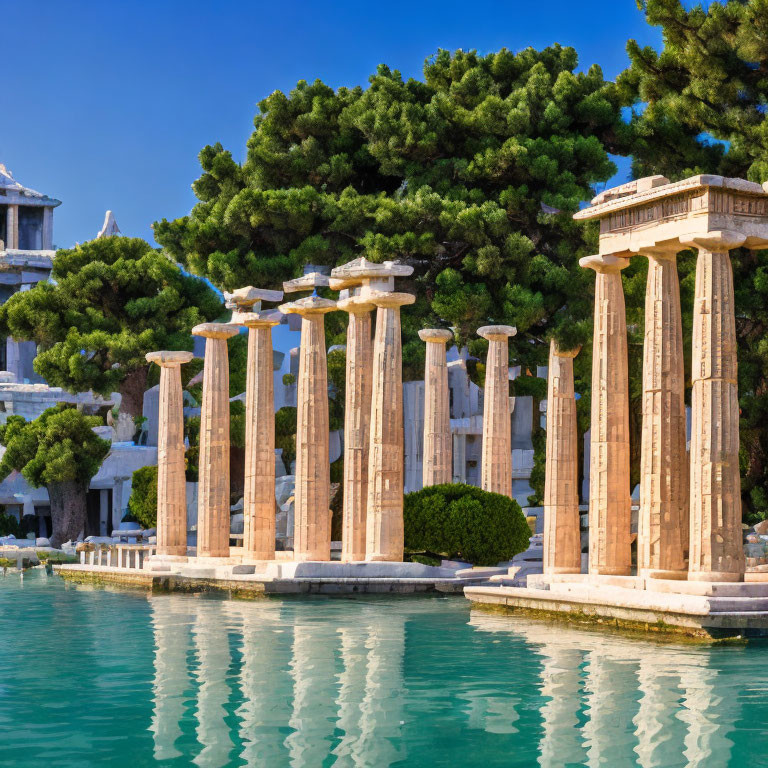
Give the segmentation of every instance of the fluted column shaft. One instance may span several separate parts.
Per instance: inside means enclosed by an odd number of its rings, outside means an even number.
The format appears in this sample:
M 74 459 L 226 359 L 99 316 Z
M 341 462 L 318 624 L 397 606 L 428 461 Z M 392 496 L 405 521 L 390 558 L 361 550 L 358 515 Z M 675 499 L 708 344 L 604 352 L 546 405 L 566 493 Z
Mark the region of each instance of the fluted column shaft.
M 620 270 L 628 265 L 628 259 L 611 256 L 582 258 L 581 264 L 596 271 L 592 382 L 589 541 L 589 573 L 629 576 L 631 568 L 631 524 L 627 330 L 623 288 Z
M 655 252 L 641 251 L 649 260 L 645 306 L 645 335 L 644 339 L 640 507 L 638 526 L 638 570 L 649 575 L 673 577 L 686 570 L 685 553 L 688 546 L 688 469 L 687 465 L 684 361 L 682 323 L 676 257 L 674 252 Z
M 254 313 L 248 313 L 241 322 L 248 327 L 248 344 L 246 382 L 245 466 L 243 507 L 244 515 L 244 555 L 255 560 L 274 559 L 275 553 L 275 427 L 273 381 L 274 374 L 272 336 L 272 327 L 278 324 L 277 320 L 260 318 Z
M 574 389 L 573 360 L 579 350 L 560 351 L 554 339 L 550 344 L 546 422 L 547 426 L 546 445 L 546 466 L 544 500 L 544 530 L 543 567 L 545 573 L 581 573 L 581 552 L 578 483 L 578 444 L 576 403 Z
M 400 306 L 414 302 L 413 295 L 401 293 L 384 293 L 370 300 L 378 307 L 373 354 L 373 377 L 371 410 L 366 539 L 366 561 L 402 561 L 404 546 L 403 511 L 404 467 L 404 443 Z
M 743 581 L 745 564 L 742 540 L 739 453 L 739 409 L 737 383 L 737 350 L 733 279 L 729 250 L 740 245 L 745 238 L 737 233 L 721 232 L 681 241 L 700 249 L 697 262 L 693 326 L 692 383 L 692 426 L 690 460 L 690 533 L 689 580 L 714 581 Z
M 423 487 L 452 482 L 452 438 L 450 424 L 450 405 L 446 351 L 446 343 L 454 337 L 450 331 L 438 329 L 426 329 L 419 331 L 419 336 L 426 344 L 424 405 L 423 462 Z
M 307 312 L 302 314 L 301 339 L 297 396 L 296 475 L 295 493 L 294 556 L 296 560 L 329 560 L 331 537 L 329 442 L 329 425 L 327 363 L 324 322 L 324 314 Z
M 486 326 L 477 330 L 478 334 L 489 341 L 486 363 L 484 397 L 481 486 L 484 490 L 512 497 L 511 431 L 509 396 L 509 361 L 508 338 L 516 334 L 516 329 L 508 326 Z
M 200 431 L 199 465 L 197 557 L 228 557 L 230 532 L 230 423 L 229 400 L 229 373 L 227 339 L 237 334 L 239 329 L 225 324 L 209 323 L 193 328 L 193 334 L 206 337 Z
M 157 352 L 147 354 L 146 359 L 161 366 L 158 419 L 158 468 L 157 491 L 157 555 L 185 556 L 187 549 L 187 531 L 183 396 L 180 366 L 193 358 L 192 352 Z
M 5 249 L 18 249 L 19 245 L 19 206 L 15 204 L 7 206 L 6 223 L 6 238 Z
M 371 314 L 373 305 L 349 299 L 338 303 L 338 307 L 349 312 L 349 322 L 347 331 L 344 448 L 344 472 L 342 542 L 342 560 L 347 562 L 364 560 L 366 552 L 366 511 L 368 488 L 372 378 L 372 359 Z

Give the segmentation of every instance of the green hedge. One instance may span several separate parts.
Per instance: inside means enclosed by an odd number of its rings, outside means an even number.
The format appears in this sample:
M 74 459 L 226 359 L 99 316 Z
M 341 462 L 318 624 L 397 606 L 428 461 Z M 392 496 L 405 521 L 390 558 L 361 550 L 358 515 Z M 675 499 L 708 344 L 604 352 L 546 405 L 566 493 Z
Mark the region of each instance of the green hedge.
M 530 528 L 517 502 L 505 496 L 484 491 L 479 488 L 463 484 L 443 484 L 406 494 L 404 508 L 405 547 L 411 551 L 440 553 L 451 559 L 459 558 L 477 565 L 491 565 L 511 559 L 514 555 L 528 549 Z
M 129 514 L 146 529 L 155 528 L 157 517 L 157 490 L 158 469 L 156 465 L 142 467 L 133 473 L 131 496 L 128 503 Z

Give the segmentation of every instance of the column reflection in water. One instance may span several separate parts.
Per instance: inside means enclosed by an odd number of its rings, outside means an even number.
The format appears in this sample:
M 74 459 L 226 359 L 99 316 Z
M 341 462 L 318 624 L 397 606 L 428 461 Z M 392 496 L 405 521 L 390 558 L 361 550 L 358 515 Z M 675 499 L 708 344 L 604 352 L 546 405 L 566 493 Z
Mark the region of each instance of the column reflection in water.
M 153 713 L 150 729 L 154 736 L 154 759 L 161 761 L 179 757 L 183 754 L 174 745 L 182 733 L 181 725 L 185 712 L 185 692 L 192 686 L 187 661 L 190 640 L 191 602 L 173 595 L 162 596 L 153 596 L 150 603 L 155 647 L 153 693 Z
M 291 687 L 289 668 L 291 660 L 291 626 L 282 619 L 282 603 L 274 601 L 244 601 L 230 600 L 224 604 L 241 658 L 238 678 L 234 685 L 239 688 L 241 702 L 234 712 L 239 721 L 240 758 L 249 766 L 273 766 L 286 764 L 288 752 L 284 744 L 285 732 L 291 713 L 288 695 Z
M 539 765 L 640 766 L 644 768 L 660 768 L 672 765 L 701 766 L 729 764 L 733 743 L 728 737 L 738 713 L 732 694 L 718 695 L 718 688 L 728 684 L 712 666 L 713 651 L 703 648 L 686 649 L 559 626 L 472 611 L 470 623 L 479 630 L 524 638 L 542 659 L 541 694 L 548 699 L 540 709 L 543 725 Z
M 338 648 L 338 638 L 335 626 L 323 620 L 320 613 L 317 621 L 295 624 L 292 648 L 292 658 L 289 665 L 290 673 L 293 680 L 292 709 L 288 722 L 292 732 L 284 739 L 289 755 L 289 764 L 295 768 L 314 768 L 320 765 L 335 746 L 336 713 L 336 655 Z
M 196 707 L 197 726 L 196 735 L 201 749 L 192 762 L 202 766 L 222 766 L 227 764 L 234 745 L 229 727 L 224 719 L 228 714 L 226 707 L 230 699 L 231 691 L 227 676 L 231 662 L 231 656 L 224 600 L 200 598 L 193 600 L 193 644 L 196 667 L 194 674 L 198 684 Z

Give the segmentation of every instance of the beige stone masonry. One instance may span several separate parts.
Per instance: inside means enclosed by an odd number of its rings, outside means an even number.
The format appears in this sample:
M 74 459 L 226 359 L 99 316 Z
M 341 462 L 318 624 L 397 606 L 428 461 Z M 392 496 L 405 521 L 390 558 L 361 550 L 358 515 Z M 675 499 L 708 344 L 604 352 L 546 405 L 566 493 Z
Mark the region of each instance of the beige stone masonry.
M 419 336 L 426 344 L 424 407 L 423 470 L 423 487 L 452 482 L 452 438 L 450 426 L 450 412 L 446 344 L 454 338 L 450 331 L 441 329 L 424 329 L 419 331 Z
M 192 328 L 192 334 L 206 338 L 200 432 L 198 506 L 197 557 L 228 557 L 230 532 L 230 454 L 229 374 L 227 340 L 238 333 L 238 328 L 224 323 L 205 323 Z
M 339 300 L 338 308 L 349 313 L 349 321 L 347 333 L 344 447 L 344 485 L 343 508 L 342 551 L 341 559 L 346 562 L 361 561 L 365 559 L 366 549 L 366 513 L 368 489 L 372 379 L 372 312 L 374 305 L 356 297 Z
M 589 572 L 596 574 L 629 575 L 631 567 L 629 421 L 627 328 L 621 270 L 629 265 L 629 259 L 609 255 L 583 257 L 579 264 L 596 272 L 592 379 L 589 537 L 590 541 Z
M 146 354 L 147 361 L 161 366 L 158 423 L 157 535 L 157 555 L 184 557 L 187 552 L 187 526 L 185 460 L 183 408 L 183 395 L 180 366 L 193 358 L 193 353 L 182 351 L 160 351 Z
M 261 313 L 243 313 L 239 319 L 240 323 L 248 328 L 248 346 L 246 380 L 245 475 L 243 504 L 244 522 L 243 557 L 259 560 L 275 559 L 275 521 L 276 513 L 275 490 L 275 427 L 273 381 L 274 377 L 272 329 L 280 320 Z
M 511 430 L 511 416 L 509 400 L 509 358 L 508 339 L 516 334 L 516 329 L 510 326 L 499 325 L 482 327 L 477 330 L 477 334 L 489 341 L 486 364 L 484 398 L 481 486 L 484 490 L 512 497 Z
M 226 295 L 227 304 L 233 311 L 231 323 L 248 327 L 248 346 L 246 370 L 245 429 L 245 455 L 243 512 L 244 516 L 243 557 L 247 560 L 266 560 L 275 558 L 275 430 L 273 380 L 274 376 L 272 328 L 280 322 L 280 314 L 261 310 L 262 301 L 281 301 L 284 292 L 246 286 Z
M 679 243 L 666 248 L 642 248 L 640 254 L 648 258 L 648 269 L 645 308 L 640 494 L 637 561 L 640 573 L 660 578 L 675 578 L 687 569 L 686 557 L 689 531 L 688 478 L 688 459 L 686 449 L 686 417 L 684 393 L 685 384 L 682 321 L 676 255 Z
M 413 294 L 371 291 L 367 296 L 377 307 L 376 327 L 373 354 L 373 371 L 366 536 L 366 561 L 402 561 L 404 548 L 403 516 L 404 462 L 404 445 L 400 307 L 415 302 Z
M 739 410 L 737 384 L 737 354 L 733 278 L 729 250 L 743 244 L 745 236 L 737 232 L 723 231 L 682 238 L 680 242 L 698 249 L 693 326 L 692 384 L 692 424 L 690 458 L 690 533 L 689 580 L 712 581 L 742 581 L 745 568 L 742 540 L 739 454 Z
M 315 296 L 311 296 L 279 306 L 279 310 L 285 314 L 299 314 L 302 318 L 297 397 L 296 472 L 294 503 L 294 559 L 299 561 L 330 560 L 331 535 L 328 389 L 324 314 L 336 310 L 336 302 Z
M 560 350 L 553 339 L 550 344 L 546 422 L 547 427 L 546 444 L 546 467 L 544 497 L 544 530 L 543 567 L 545 573 L 581 573 L 581 552 L 578 480 L 578 445 L 576 404 L 574 388 L 573 360 L 580 350 Z

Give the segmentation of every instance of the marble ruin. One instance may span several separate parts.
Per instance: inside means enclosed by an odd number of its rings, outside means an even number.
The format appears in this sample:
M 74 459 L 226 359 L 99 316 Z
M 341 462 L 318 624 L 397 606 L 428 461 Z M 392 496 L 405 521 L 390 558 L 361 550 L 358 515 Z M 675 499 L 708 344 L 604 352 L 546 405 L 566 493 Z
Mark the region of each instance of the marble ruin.
M 452 481 L 453 472 L 448 375 L 446 355 L 446 344 L 453 339 L 453 332 L 441 329 L 424 329 L 418 332 L 420 339 L 426 343 L 426 348 L 424 400 L 425 404 L 423 454 L 423 487 L 448 483 Z

